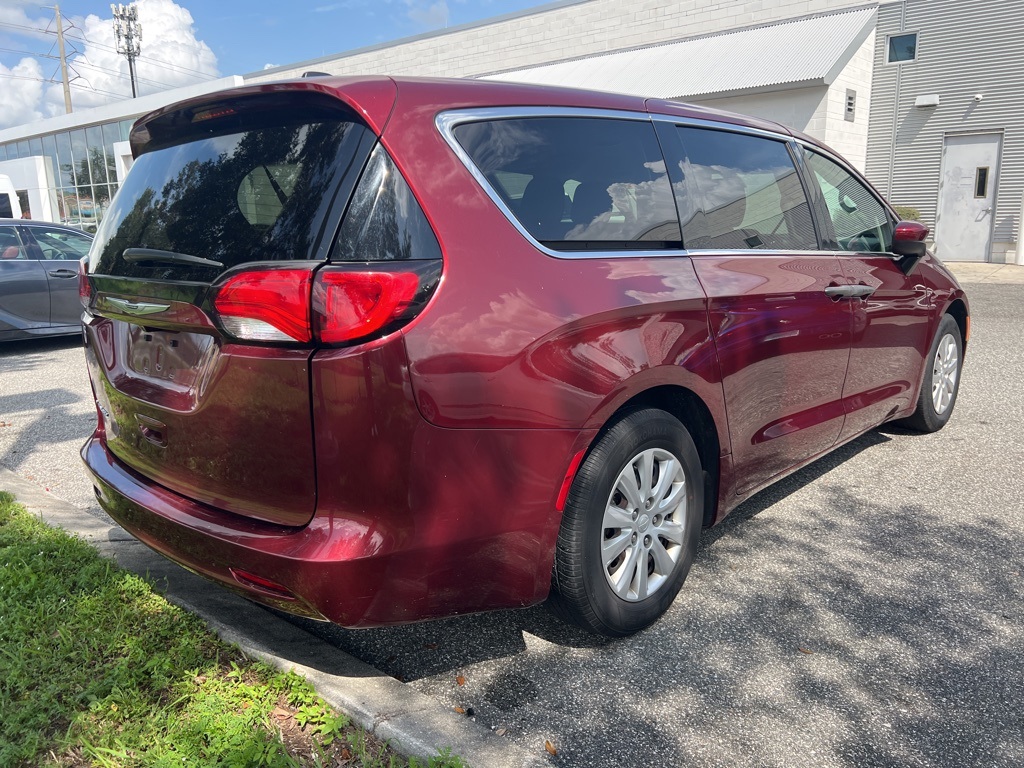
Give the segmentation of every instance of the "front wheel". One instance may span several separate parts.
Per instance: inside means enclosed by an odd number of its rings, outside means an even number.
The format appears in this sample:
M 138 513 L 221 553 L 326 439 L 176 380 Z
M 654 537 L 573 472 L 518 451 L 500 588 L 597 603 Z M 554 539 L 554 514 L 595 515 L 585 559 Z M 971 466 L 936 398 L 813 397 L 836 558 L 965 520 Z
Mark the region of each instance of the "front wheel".
M 599 439 L 578 471 L 567 500 L 556 551 L 552 606 L 560 616 L 590 631 L 612 637 L 627 636 L 653 623 L 669 608 L 690 569 L 699 538 L 703 514 L 703 485 L 700 459 L 690 434 L 678 420 L 662 410 L 646 409 L 627 414 Z
M 945 314 L 940 322 L 926 361 L 926 369 L 916 410 L 911 416 L 901 421 L 902 425 L 917 431 L 929 433 L 937 431 L 943 427 L 951 416 L 958 393 L 963 356 L 963 344 L 959 327 L 953 317 Z

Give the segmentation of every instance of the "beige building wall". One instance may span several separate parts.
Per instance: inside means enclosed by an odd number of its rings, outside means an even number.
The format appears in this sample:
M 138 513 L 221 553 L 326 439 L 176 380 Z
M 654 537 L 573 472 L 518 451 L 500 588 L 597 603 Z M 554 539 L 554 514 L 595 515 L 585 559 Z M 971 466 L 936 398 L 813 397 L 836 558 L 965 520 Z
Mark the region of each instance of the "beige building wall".
M 844 157 L 861 172 L 866 166 L 872 81 L 876 36 L 872 33 L 831 85 L 734 95 L 723 97 L 687 99 L 693 103 L 770 119 L 804 132 L 824 142 Z M 847 89 L 857 93 L 855 113 L 853 122 L 845 119 Z
M 867 5 L 871 2 L 851 0 L 691 0 L 667 3 L 662 0 L 586 0 L 543 6 L 535 12 L 482 25 L 469 25 L 415 38 L 247 75 L 245 80 L 250 83 L 297 76 L 310 69 L 336 74 L 381 74 L 417 76 L 466 77 L 516 69 L 620 49 L 651 44 L 811 14 Z
M 871 88 L 874 66 L 876 35 L 873 31 L 829 88 L 825 108 L 824 132 L 807 131 L 840 153 L 860 171 L 864 171 L 866 167 L 871 98 Z M 856 92 L 855 120 L 851 122 L 845 119 L 847 90 Z

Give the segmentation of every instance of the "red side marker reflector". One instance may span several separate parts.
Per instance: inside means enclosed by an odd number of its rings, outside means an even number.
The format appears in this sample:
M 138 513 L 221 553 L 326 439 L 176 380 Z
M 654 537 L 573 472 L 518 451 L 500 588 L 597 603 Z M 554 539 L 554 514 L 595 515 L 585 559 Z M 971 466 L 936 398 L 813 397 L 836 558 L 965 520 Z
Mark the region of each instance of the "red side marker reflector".
M 573 458 L 570 463 L 564 478 L 556 503 L 556 510 L 562 512 L 564 508 L 571 485 L 579 466 L 587 450 L 583 449 L 578 452 Z
M 228 568 L 233 577 L 243 586 L 273 595 L 275 597 L 290 600 L 296 600 L 297 598 L 292 592 L 285 587 L 271 580 L 256 575 L 241 569 Z

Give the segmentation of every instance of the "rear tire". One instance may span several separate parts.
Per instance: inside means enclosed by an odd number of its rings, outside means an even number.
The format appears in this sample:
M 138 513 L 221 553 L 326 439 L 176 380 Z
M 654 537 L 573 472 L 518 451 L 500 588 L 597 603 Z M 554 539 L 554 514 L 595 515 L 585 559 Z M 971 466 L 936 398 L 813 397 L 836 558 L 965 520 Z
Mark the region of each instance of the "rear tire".
M 916 409 L 912 415 L 898 422 L 907 428 L 926 433 L 936 432 L 948 422 L 956 402 L 960 382 L 963 357 L 963 344 L 958 324 L 951 315 L 943 315 L 925 362 L 925 373 Z
M 626 415 L 600 438 L 577 472 L 566 504 L 556 550 L 551 608 L 561 617 L 591 632 L 611 637 L 628 636 L 652 624 L 670 607 L 692 565 L 703 519 L 703 489 L 701 465 L 696 446 L 683 424 L 666 412 L 647 408 Z

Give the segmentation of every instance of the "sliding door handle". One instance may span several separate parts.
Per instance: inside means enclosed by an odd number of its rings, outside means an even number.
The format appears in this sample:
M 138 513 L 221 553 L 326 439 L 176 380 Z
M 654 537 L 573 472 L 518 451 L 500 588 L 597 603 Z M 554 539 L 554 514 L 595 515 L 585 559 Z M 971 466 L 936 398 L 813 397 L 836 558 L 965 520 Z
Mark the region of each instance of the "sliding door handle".
M 825 288 L 825 294 L 836 300 L 843 298 L 866 298 L 874 293 L 876 289 L 874 287 L 862 284 L 855 285 L 830 285 Z

